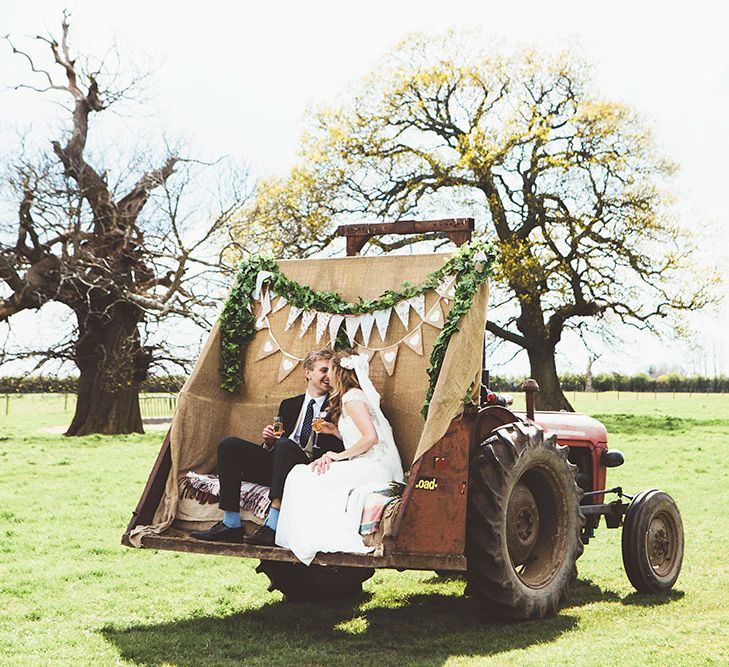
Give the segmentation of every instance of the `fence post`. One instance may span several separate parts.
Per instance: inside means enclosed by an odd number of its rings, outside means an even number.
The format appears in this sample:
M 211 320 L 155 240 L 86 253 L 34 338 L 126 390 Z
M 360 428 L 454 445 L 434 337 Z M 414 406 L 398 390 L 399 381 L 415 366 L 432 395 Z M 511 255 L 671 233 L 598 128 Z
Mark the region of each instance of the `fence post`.
M 5 415 L 7 416 L 9 413 L 9 394 L 6 394 L 5 397 Z

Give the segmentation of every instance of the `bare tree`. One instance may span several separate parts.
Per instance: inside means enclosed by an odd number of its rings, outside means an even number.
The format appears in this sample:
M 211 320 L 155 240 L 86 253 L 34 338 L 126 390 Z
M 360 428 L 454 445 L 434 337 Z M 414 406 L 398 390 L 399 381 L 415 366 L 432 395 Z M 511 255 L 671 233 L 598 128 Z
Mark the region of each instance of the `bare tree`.
M 59 302 L 74 311 L 76 327 L 72 337 L 47 350 L 27 349 L 14 356 L 34 356 L 42 363 L 49 359 L 70 359 L 80 372 L 76 412 L 66 434 L 142 432 L 138 395 L 139 387 L 154 360 L 185 363 L 172 347 L 146 344 L 147 327 L 169 317 L 191 318 L 202 326 L 210 326 L 205 317 L 215 300 L 214 279 L 220 275 L 220 260 L 214 248 L 231 215 L 245 196 L 232 191 L 226 205 L 217 205 L 215 215 L 185 205 L 192 181 L 202 164 L 184 158 L 171 148 L 155 166 L 142 167 L 150 152 L 138 154 L 112 179 L 111 174 L 88 157 L 89 120 L 129 94 L 138 78 L 123 86 L 104 67 L 72 54 L 69 42 L 69 17 L 64 13 L 59 37 L 35 37 L 51 59 L 47 66 L 6 38 L 14 54 L 27 60 L 34 82 L 15 86 L 58 95 L 71 102 L 69 131 L 38 158 L 23 156 L 10 170 L 7 181 L 17 201 L 17 220 L 3 223 L 0 239 L 0 285 L 5 284 L 4 298 L 0 298 L 0 322 L 22 311 L 37 309 L 49 302 Z M 118 150 L 116 146 L 104 155 L 109 164 Z

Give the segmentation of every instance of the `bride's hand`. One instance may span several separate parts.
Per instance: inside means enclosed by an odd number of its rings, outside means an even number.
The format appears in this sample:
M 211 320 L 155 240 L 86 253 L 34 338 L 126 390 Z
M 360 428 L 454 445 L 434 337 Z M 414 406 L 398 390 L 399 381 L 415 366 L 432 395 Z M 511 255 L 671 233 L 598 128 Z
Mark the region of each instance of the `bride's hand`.
M 336 425 L 330 422 L 323 420 L 320 425 L 320 430 L 318 431 L 322 434 L 331 435 L 336 437 L 341 440 L 342 438 L 340 433 Z
M 319 458 L 313 461 L 309 464 L 314 472 L 320 475 L 327 472 L 330 466 L 332 461 L 339 460 L 339 456 L 334 452 L 327 451 Z

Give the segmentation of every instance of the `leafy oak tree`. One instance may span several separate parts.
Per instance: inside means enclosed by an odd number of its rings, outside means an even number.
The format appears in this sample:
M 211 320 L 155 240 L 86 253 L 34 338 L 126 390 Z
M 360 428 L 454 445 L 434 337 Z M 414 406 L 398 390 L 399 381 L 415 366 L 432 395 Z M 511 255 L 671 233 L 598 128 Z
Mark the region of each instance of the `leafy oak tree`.
M 3 349 L 0 361 L 22 357 L 73 361 L 80 370 L 76 411 L 66 434 L 142 432 L 138 397 L 140 384 L 147 376 L 151 364 L 163 360 L 184 364 L 184 359 L 169 345 L 150 343 L 145 336 L 149 326 L 169 318 L 191 319 L 206 328 L 221 265 L 213 243 L 242 199 L 232 190 L 226 198 L 230 204 L 217 206 L 213 215 L 208 208 L 186 208 L 185 195 L 197 164 L 171 150 L 146 170 L 143 165 L 154 161 L 149 150 L 122 161 L 118 143 L 89 157 L 88 145 L 92 119 L 126 97 L 139 79 L 134 77 L 126 86 L 104 64 L 71 52 L 68 15 L 64 14 L 60 35 L 35 38 L 36 50 L 20 49 L 7 37 L 11 51 L 29 65 L 29 82 L 15 86 L 54 96 L 55 101 L 68 102 L 68 130 L 39 154 L 25 154 L 9 167 L 3 188 L 17 199 L 17 215 L 0 223 L 0 322 L 6 322 L 18 313 L 38 309 L 50 301 L 62 304 L 73 312 L 75 324 L 71 337 L 42 350 L 32 346 L 15 354 Z
M 417 34 L 408 38 L 377 67 L 348 102 L 315 114 L 303 139 L 300 164 L 274 189 L 259 193 L 253 218 L 264 226 L 274 212 L 281 223 L 307 221 L 310 210 L 316 211 L 316 228 L 331 229 L 337 222 L 375 216 L 385 220 L 470 213 L 477 218 L 478 232 L 496 240 L 502 255 L 487 329 L 498 338 L 524 349 L 541 390 L 536 403 L 543 409 L 572 409 L 560 388 L 554 353 L 567 329 L 588 326 L 606 331 L 617 322 L 650 328 L 674 313 L 701 308 L 710 300 L 707 281 L 689 273 L 692 244 L 669 217 L 664 184 L 676 167 L 658 153 L 648 128 L 637 112 L 619 103 L 603 100 L 591 87 L 588 68 L 568 51 L 557 55 L 525 50 L 511 54 L 487 53 L 473 37 L 450 32 L 437 39 Z

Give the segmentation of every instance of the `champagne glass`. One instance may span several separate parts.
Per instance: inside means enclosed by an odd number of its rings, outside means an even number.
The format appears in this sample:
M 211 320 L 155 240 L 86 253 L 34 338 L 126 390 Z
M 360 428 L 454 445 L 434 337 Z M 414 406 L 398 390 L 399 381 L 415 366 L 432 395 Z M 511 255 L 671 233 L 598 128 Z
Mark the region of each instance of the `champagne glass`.
M 326 413 L 321 413 L 312 421 L 312 427 L 315 433 L 314 440 L 314 447 L 318 447 L 318 437 L 321 430 L 322 430 L 325 419 Z
M 283 421 L 281 416 L 278 415 L 274 417 L 272 425 L 273 426 L 274 434 L 277 438 L 283 436 L 284 432 L 284 426 Z

